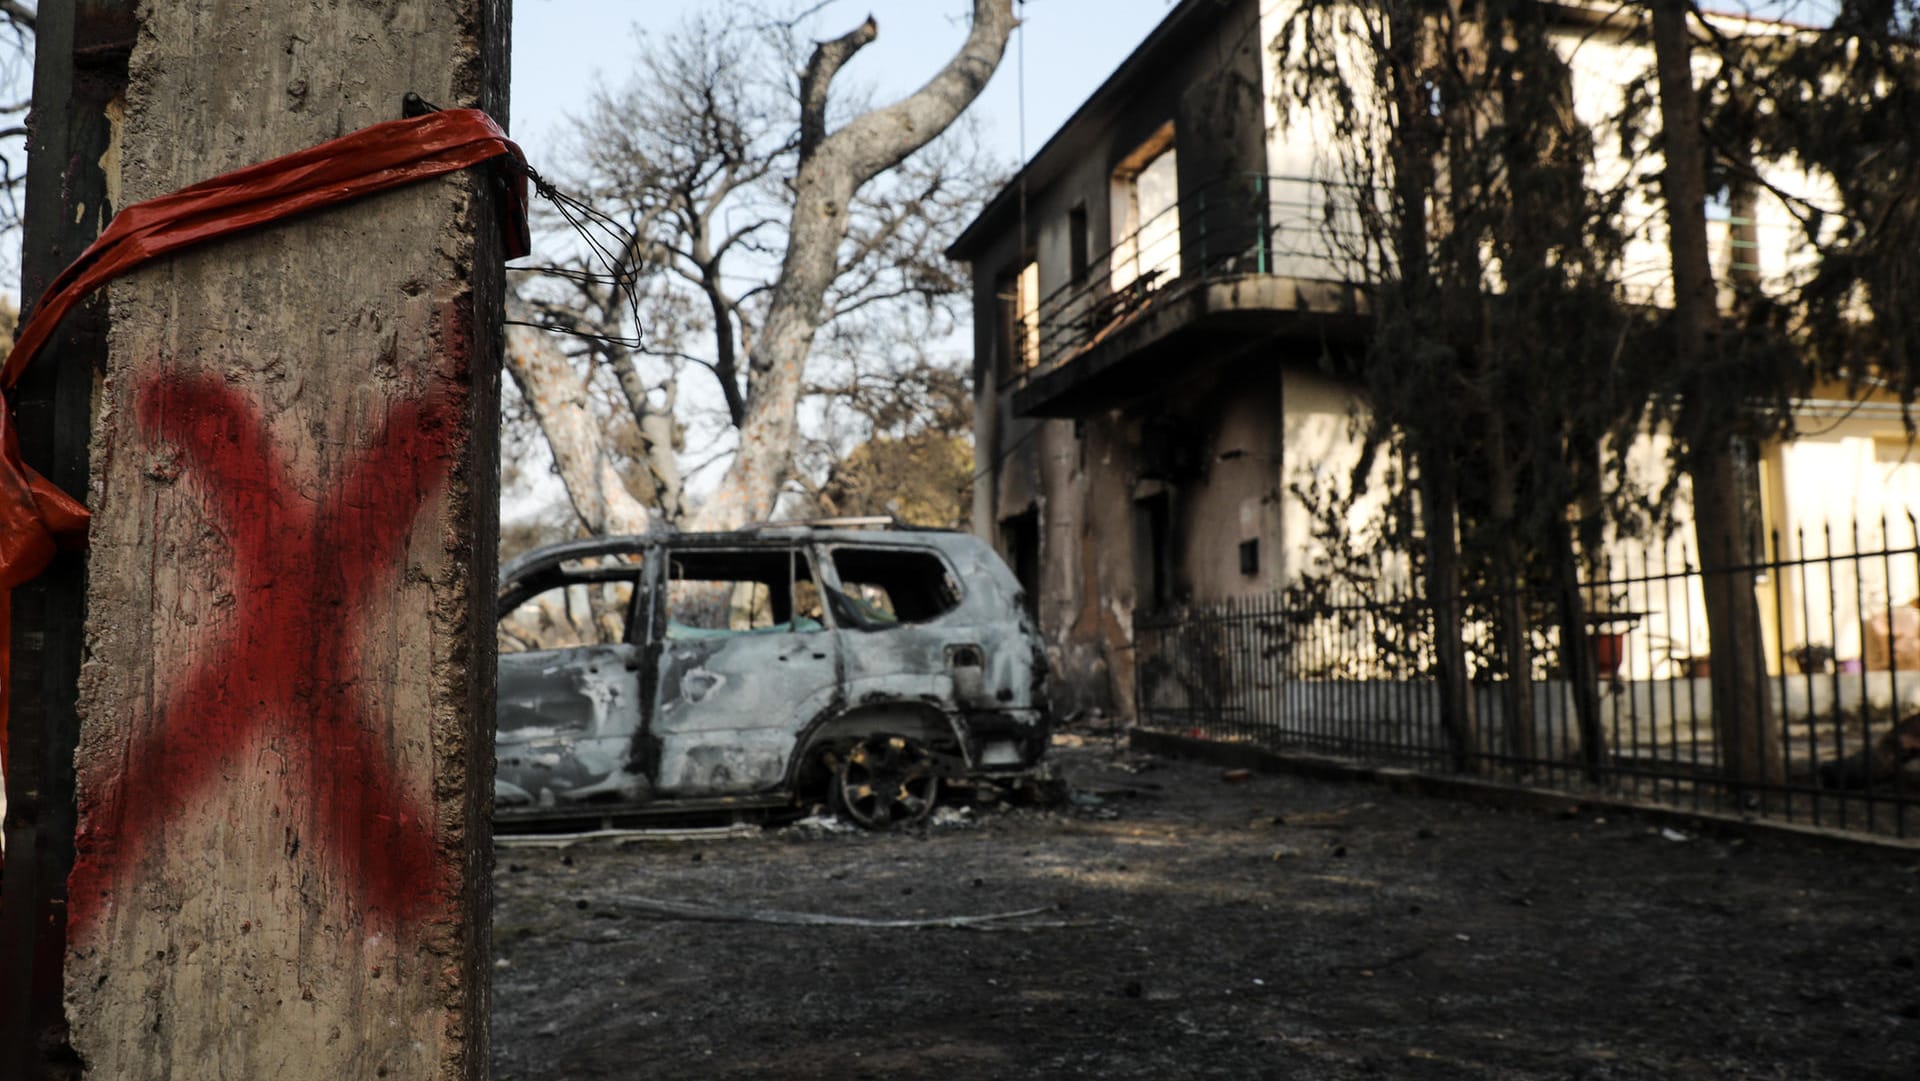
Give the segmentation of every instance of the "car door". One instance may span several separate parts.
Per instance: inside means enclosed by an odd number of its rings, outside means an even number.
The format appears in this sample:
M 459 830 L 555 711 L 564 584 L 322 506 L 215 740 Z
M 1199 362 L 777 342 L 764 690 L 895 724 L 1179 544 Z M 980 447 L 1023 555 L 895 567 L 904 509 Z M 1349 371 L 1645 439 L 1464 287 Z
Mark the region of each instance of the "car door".
M 644 592 L 639 587 L 646 559 L 640 551 L 582 555 L 536 568 L 504 585 L 497 628 L 498 670 L 495 807 L 503 813 L 603 803 L 642 804 L 651 796 L 648 781 L 631 767 L 634 738 L 641 724 L 641 648 L 636 642 L 636 612 Z
M 684 544 L 667 548 L 653 632 L 658 649 L 648 731 L 659 793 L 682 797 L 721 796 L 773 791 L 783 783 L 797 735 L 807 722 L 840 702 L 839 653 L 836 638 L 819 602 L 821 594 L 812 556 L 804 544 L 713 547 Z
M 933 704 L 946 711 L 957 707 L 959 693 L 977 694 L 981 683 L 981 638 L 976 629 L 952 618 L 964 594 L 947 560 L 932 550 L 910 546 L 841 543 L 829 546 L 824 557 L 830 594 L 840 626 L 847 628 L 845 677 L 848 698 L 859 703 L 893 701 Z

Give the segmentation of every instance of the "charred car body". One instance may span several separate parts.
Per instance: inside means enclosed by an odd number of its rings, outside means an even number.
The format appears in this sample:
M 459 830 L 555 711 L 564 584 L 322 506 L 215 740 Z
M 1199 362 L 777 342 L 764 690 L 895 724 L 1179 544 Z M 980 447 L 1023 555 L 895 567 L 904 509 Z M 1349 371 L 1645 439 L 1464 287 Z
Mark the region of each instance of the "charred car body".
M 855 822 L 874 828 L 918 819 L 931 812 L 942 780 L 1026 776 L 1039 765 L 1050 734 L 1044 703 L 1045 657 L 1013 573 L 987 544 L 967 534 L 926 530 L 866 530 L 799 525 L 714 534 L 665 534 L 595 539 L 542 548 L 505 567 L 499 596 L 496 818 L 503 826 L 631 811 L 793 806 L 824 796 Z

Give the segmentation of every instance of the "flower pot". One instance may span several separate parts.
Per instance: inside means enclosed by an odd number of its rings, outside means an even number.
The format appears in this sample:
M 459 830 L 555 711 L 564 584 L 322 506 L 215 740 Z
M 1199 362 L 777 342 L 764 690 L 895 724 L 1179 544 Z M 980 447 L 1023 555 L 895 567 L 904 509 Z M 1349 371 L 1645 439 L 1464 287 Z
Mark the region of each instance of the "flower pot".
M 1603 678 L 1609 678 L 1617 675 L 1624 658 L 1624 632 L 1596 632 L 1591 637 L 1591 641 L 1597 675 Z

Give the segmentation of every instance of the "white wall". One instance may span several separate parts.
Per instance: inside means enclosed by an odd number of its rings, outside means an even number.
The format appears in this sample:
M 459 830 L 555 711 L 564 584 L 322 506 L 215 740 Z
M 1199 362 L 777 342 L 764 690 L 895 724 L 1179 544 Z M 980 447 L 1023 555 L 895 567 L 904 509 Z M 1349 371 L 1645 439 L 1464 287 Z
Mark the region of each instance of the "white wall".
M 1361 399 L 1349 388 L 1314 372 L 1290 370 L 1283 375 L 1282 397 L 1284 444 L 1281 479 L 1282 584 L 1291 584 L 1326 553 L 1324 545 L 1313 539 L 1313 509 L 1295 492 L 1295 487 L 1343 494 L 1351 491 L 1351 479 L 1360 454 Z M 1382 495 L 1388 463 L 1383 455 L 1375 460 L 1366 495 L 1354 501 L 1345 518 L 1349 537 L 1360 538 L 1381 518 L 1384 502 Z
M 1782 614 L 1789 646 L 1808 641 L 1830 645 L 1840 660 L 1863 657 L 1863 630 L 1872 635 L 1875 621 L 1888 619 L 1888 606 L 1912 607 L 1920 596 L 1920 556 L 1913 553 L 1917 538 L 1910 514 L 1920 514 L 1920 448 L 1909 445 L 1894 406 L 1868 403 L 1847 411 L 1844 403 L 1830 403 L 1799 419 L 1800 439 L 1781 448 L 1783 504 L 1777 521 L 1782 533 L 1782 554 L 1789 558 L 1818 558 L 1832 554 L 1876 553 L 1865 558 L 1835 563 L 1831 587 L 1824 569 L 1786 579 Z
M 1631 86 L 1652 85 L 1654 57 L 1650 46 L 1626 40 L 1624 19 L 1618 28 L 1569 25 L 1555 38 L 1572 71 L 1576 114 L 1594 131 L 1597 147 L 1591 182 L 1598 188 L 1630 185 L 1620 224 L 1628 236 L 1621 269 L 1629 300 L 1640 303 L 1670 304 L 1672 295 L 1666 224 L 1656 182 L 1661 163 L 1644 145 L 1624 149 L 1616 130 Z M 1319 182 L 1351 180 L 1341 161 L 1345 144 L 1335 138 L 1330 121 L 1293 103 L 1278 71 L 1274 46 L 1295 6 L 1293 0 L 1261 0 L 1260 30 L 1268 45 L 1263 73 L 1268 173 L 1277 178 L 1270 199 L 1275 223 L 1299 218 L 1310 207 L 1315 218 L 1328 190 Z M 1812 254 L 1800 240 L 1801 224 L 1785 203 L 1763 189 L 1755 213 L 1761 280 L 1781 284 L 1810 265 Z M 1360 268 L 1318 228 L 1277 231 L 1275 273 L 1306 277 L 1343 277 Z M 1834 203 L 1831 184 L 1785 163 L 1759 163 L 1767 185 L 1830 208 Z M 1725 205 L 1709 207 L 1709 243 L 1716 279 L 1725 282 L 1732 251 Z M 1343 50 L 1348 85 L 1363 94 L 1372 84 L 1372 62 L 1368 49 L 1358 37 L 1348 39 Z M 1779 33 L 1771 24 L 1714 16 L 1730 32 Z M 1363 157 L 1382 159 L 1384 132 L 1374 121 Z M 1715 63 L 1703 50 L 1694 57 L 1697 82 L 1712 76 Z M 1657 108 L 1647 122 L 1649 141 L 1658 136 Z M 1353 218 L 1347 215 L 1341 228 L 1352 230 Z
M 1271 257 L 1269 272 L 1285 276 L 1339 280 L 1362 280 L 1372 273 L 1339 238 L 1358 236 L 1358 220 L 1352 212 L 1336 212 L 1330 230 L 1323 218 L 1326 201 L 1345 199 L 1350 173 L 1342 158 L 1342 144 L 1325 110 L 1306 109 L 1295 102 L 1278 69 L 1279 55 L 1273 50 L 1296 6 L 1292 0 L 1260 0 L 1260 32 L 1267 45 L 1262 71 Z M 1370 57 L 1360 39 L 1347 39 L 1341 51 L 1343 69 L 1349 71 L 1348 84 L 1357 88 L 1370 85 Z M 1369 142 L 1383 147 L 1384 128 L 1374 123 Z

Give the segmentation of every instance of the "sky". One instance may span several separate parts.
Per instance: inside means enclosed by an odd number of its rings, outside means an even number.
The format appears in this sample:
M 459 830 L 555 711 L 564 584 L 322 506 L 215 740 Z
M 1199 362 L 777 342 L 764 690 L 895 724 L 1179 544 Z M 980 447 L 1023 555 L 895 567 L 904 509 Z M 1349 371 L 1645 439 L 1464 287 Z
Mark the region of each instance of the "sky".
M 972 109 L 994 154 L 1009 164 L 1026 160 L 1174 7 L 1169 0 L 1016 0 L 1024 19 L 997 73 Z M 537 169 L 556 151 L 570 114 L 579 114 L 597 80 L 612 88 L 622 85 L 630 73 L 638 32 L 666 32 L 691 13 L 732 0 L 652 0 L 638 5 L 592 0 L 514 0 L 511 129 Z M 838 36 L 872 13 L 879 25 L 880 35 L 845 68 L 840 79 L 872 86 L 877 102 L 904 97 L 935 72 L 965 39 L 970 3 L 952 0 L 830 0 L 814 19 L 817 37 Z M 1025 126 L 1024 154 L 1021 135 L 1023 98 Z
M 1023 19 L 1003 63 L 971 113 L 984 124 L 991 148 L 1007 163 L 1025 162 L 1175 6 L 1175 0 L 1014 0 Z M 512 130 L 537 167 L 572 113 L 578 113 L 597 79 L 617 88 L 629 76 L 638 31 L 667 31 L 688 15 L 704 9 L 757 7 L 774 10 L 803 6 L 809 0 L 644 0 L 640 4 L 597 0 L 514 0 Z M 876 17 L 881 34 L 847 66 L 841 78 L 874 87 L 877 100 L 893 100 L 912 91 L 940 67 L 964 39 L 971 5 L 967 0 L 827 0 L 811 24 L 817 37 L 831 37 L 855 27 L 867 13 Z M 1747 10 L 1814 21 L 1826 16 L 1831 0 L 1706 0 L 1709 10 Z

